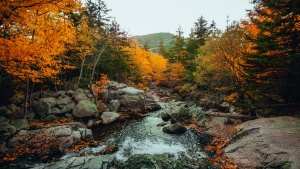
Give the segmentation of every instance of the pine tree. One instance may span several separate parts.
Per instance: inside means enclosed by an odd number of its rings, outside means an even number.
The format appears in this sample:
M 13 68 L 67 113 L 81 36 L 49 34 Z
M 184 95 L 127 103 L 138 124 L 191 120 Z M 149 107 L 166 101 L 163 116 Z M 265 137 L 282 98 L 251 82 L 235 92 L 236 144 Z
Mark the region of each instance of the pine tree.
M 167 53 L 166 48 L 162 39 L 161 37 L 158 50 L 158 54 L 159 54 L 165 57 L 166 55 L 166 51 Z
M 251 2 L 256 5 L 254 11 L 250 12 L 249 15 L 251 21 L 259 30 L 256 36 L 249 38 L 250 42 L 254 44 L 253 49 L 257 52 L 253 53 L 247 53 L 244 57 L 245 60 L 244 67 L 247 74 L 247 79 L 253 93 L 258 94 L 266 98 L 282 102 L 282 101 L 299 103 L 300 97 L 300 91 L 299 87 L 300 83 L 300 12 L 300 4 L 298 0 L 284 0 L 286 1 L 278 0 L 255 0 Z

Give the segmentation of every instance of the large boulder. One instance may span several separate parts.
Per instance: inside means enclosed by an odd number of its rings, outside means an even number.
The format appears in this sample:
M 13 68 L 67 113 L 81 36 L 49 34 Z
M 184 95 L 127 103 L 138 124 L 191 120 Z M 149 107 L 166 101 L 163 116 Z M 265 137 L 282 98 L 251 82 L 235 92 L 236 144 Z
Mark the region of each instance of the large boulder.
M 193 122 L 194 122 L 200 127 L 204 127 L 208 128 L 209 126 L 209 124 L 207 120 L 204 112 L 200 107 L 193 106 L 189 108 L 189 114 L 191 115 Z
M 120 115 L 116 112 L 103 112 L 101 116 L 102 120 L 104 124 L 108 124 L 113 122 L 118 118 L 119 118 Z
M 144 91 L 140 90 L 131 87 L 128 87 L 124 88 L 117 90 L 116 94 L 117 99 L 120 100 L 121 104 L 120 107 L 120 111 L 125 112 L 137 112 L 142 113 L 140 112 L 145 112 L 145 95 Z
M 181 121 L 182 121 L 188 118 L 189 116 L 189 109 L 185 108 L 185 106 L 176 106 L 173 111 L 172 110 L 170 114 L 173 119 L 174 117 L 174 120 Z
M 150 96 L 146 96 L 145 105 L 145 109 L 147 112 L 152 111 L 156 111 L 161 109 L 161 106 L 156 102 L 154 98 Z
M 59 108 L 63 108 L 68 105 L 71 101 L 71 100 L 72 99 L 67 96 L 64 97 L 60 96 L 61 97 L 58 97 L 57 101 L 57 105 Z
M 38 114 L 40 118 L 44 118 L 48 116 L 50 113 L 51 115 L 51 104 L 48 103 L 41 100 L 40 101 L 36 101 L 34 102 L 32 107 L 34 111 Z
M 75 118 L 82 118 L 95 116 L 97 112 L 97 106 L 92 102 L 88 100 L 83 100 L 79 102 L 74 108 L 72 112 L 72 113 Z
M 163 132 L 170 134 L 179 134 L 184 133 L 187 129 L 182 125 L 178 122 L 173 124 L 172 124 L 169 126 L 167 126 L 163 128 Z
M 16 131 L 18 131 L 22 129 L 27 129 L 29 128 L 28 124 L 28 120 L 26 119 L 13 119 L 15 120 L 10 120 L 10 125 L 14 126 L 16 129 Z
M 240 131 L 235 137 L 233 141 L 225 148 L 225 156 L 233 159 L 234 163 L 238 164 L 240 168 L 300 168 L 300 120 L 299 118 L 284 116 L 285 117 L 264 118 L 248 121 L 236 127 L 237 130 Z
M 112 99 L 109 103 L 108 107 L 110 111 L 118 111 L 121 104 L 121 102 L 119 100 L 115 99 L 113 101 Z
M 77 101 L 79 102 L 83 100 L 89 100 L 89 99 L 85 93 L 83 89 L 79 88 L 75 90 L 73 94 L 73 98 Z

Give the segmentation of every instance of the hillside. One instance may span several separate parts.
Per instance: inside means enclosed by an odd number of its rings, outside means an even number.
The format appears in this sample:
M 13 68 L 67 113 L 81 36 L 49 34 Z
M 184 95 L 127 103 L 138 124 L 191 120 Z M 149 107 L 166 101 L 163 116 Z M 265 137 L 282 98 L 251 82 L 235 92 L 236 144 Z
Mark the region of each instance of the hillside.
M 155 33 L 151 34 L 144 35 L 138 36 L 133 37 L 136 38 L 141 46 L 147 42 L 151 52 L 156 52 L 158 51 L 158 47 L 160 42 L 160 39 L 162 39 L 167 49 L 171 48 L 172 45 L 170 43 L 172 40 L 172 38 L 174 35 L 170 33 Z

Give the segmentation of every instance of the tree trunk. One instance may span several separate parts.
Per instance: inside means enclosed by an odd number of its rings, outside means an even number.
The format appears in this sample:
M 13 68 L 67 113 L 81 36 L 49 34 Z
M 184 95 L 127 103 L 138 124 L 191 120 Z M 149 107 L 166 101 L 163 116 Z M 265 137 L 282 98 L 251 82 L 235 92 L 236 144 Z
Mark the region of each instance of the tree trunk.
M 205 115 L 212 116 L 221 117 L 225 117 L 235 119 L 247 119 L 252 120 L 250 119 L 255 119 L 258 117 L 246 115 L 236 114 L 227 113 L 215 112 L 205 112 Z
M 80 82 L 82 75 L 84 64 L 85 60 L 85 56 L 82 60 L 80 71 L 80 74 L 78 80 L 77 86 L 79 89 Z

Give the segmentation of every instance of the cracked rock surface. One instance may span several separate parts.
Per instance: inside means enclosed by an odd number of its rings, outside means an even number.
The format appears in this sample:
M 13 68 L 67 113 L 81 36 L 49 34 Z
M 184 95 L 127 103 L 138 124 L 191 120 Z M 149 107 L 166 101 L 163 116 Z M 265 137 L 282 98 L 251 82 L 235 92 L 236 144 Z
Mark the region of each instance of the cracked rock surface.
M 239 132 L 238 132 L 234 139 L 225 149 L 225 155 L 228 157 L 233 159 L 235 163 L 239 165 L 239 167 L 244 169 L 261 168 L 290 168 L 295 169 L 300 168 L 300 119 L 295 117 L 283 116 L 284 117 L 267 118 L 263 118 L 246 122 L 236 127 Z

